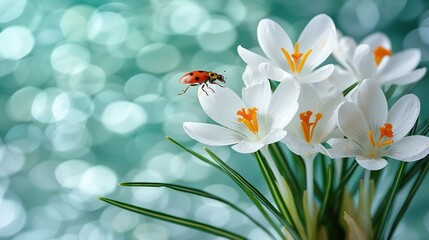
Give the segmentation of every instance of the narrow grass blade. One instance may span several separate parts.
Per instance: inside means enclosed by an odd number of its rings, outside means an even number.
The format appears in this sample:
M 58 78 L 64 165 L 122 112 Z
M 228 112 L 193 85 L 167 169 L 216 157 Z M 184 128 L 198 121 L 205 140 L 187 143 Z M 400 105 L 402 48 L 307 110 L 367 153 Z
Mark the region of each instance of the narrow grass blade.
M 224 163 L 221 159 L 208 149 L 205 149 L 208 153 L 219 165 L 230 178 L 241 188 L 249 195 L 255 198 L 259 201 L 276 217 L 283 227 L 286 227 L 289 232 L 293 235 L 295 239 L 299 239 L 298 235 L 291 225 L 286 221 L 280 213 L 257 189 L 246 180 L 237 172 Z
M 145 182 L 126 182 L 120 184 L 121 186 L 134 187 L 164 187 L 172 189 L 178 191 L 195 195 L 215 200 L 223 203 L 229 206 L 238 212 L 239 212 L 245 216 L 256 225 L 259 227 L 272 237 L 274 238 L 274 236 L 270 233 L 271 232 L 262 225 L 255 219 L 243 210 L 239 208 L 239 207 L 228 201 L 215 195 L 201 190 L 188 187 L 174 184 L 163 183 Z
M 402 178 L 406 162 L 401 162 L 400 167 L 399 167 L 397 172 L 391 189 L 389 193 L 386 197 L 387 197 L 387 201 L 386 204 L 381 205 L 380 208 L 383 208 L 381 218 L 378 222 L 379 223 L 375 230 L 375 238 L 373 239 L 384 239 L 383 236 L 386 224 L 387 224 L 388 219 L 387 219 L 389 214 L 392 207 L 393 201 L 396 195 L 398 186 L 401 179 Z
M 244 237 L 221 228 L 214 227 L 207 224 L 201 223 L 196 221 L 174 216 L 144 208 L 139 207 L 129 204 L 114 200 L 102 197 L 99 198 L 99 199 L 112 205 L 137 213 L 155 218 L 184 226 L 209 233 L 215 235 L 227 238 L 227 239 L 240 240 L 245 240 L 246 238 Z
M 391 228 L 387 240 L 391 239 L 399 222 L 402 218 L 403 216 L 406 212 L 414 196 L 419 188 L 425 177 L 429 169 L 429 161 L 426 161 L 424 166 L 422 170 L 419 174 L 411 189 L 408 194 L 406 199 L 403 204 L 394 221 Z
M 333 184 L 332 169 L 331 163 L 330 165 L 329 163 L 327 170 L 327 179 L 325 185 L 325 195 L 319 212 L 318 217 L 318 225 L 321 225 L 323 219 L 325 214 L 326 207 L 328 203 L 329 197 L 331 193 L 331 189 Z
M 167 139 L 187 152 L 198 158 L 204 162 L 220 170 L 222 169 L 216 164 L 211 161 L 203 156 L 199 154 L 194 151 L 193 151 L 188 148 L 187 148 L 176 141 L 170 137 L 168 136 L 166 136 Z
M 359 82 L 356 82 L 349 87 L 343 91 L 343 96 L 345 96 L 359 84 Z
M 254 197 L 254 195 L 247 189 L 242 188 L 242 189 L 253 203 L 258 209 L 260 212 L 270 224 L 273 228 L 280 236 L 282 235 L 282 231 L 281 230 L 271 218 L 265 210 L 258 199 Z M 229 176 L 225 170 L 215 163 L 214 163 L 208 159 L 201 155 L 185 147 L 176 141 L 171 138 L 167 136 L 166 138 L 173 143 L 189 153 L 195 156 L 204 162 L 214 167 L 223 172 Z
M 386 99 L 388 100 L 392 97 L 398 86 L 399 85 L 391 85 L 387 90 L 385 93 Z
M 260 151 L 255 152 L 255 156 L 258 162 L 260 168 L 268 186 L 275 202 L 280 210 L 280 211 L 285 219 L 293 225 L 291 217 L 279 190 L 276 184 L 277 181 L 276 181 L 275 177 L 266 160 Z
M 353 174 L 358 165 L 356 161 L 355 160 L 351 167 L 347 170 L 344 176 L 341 180 L 339 185 L 335 193 L 334 197 L 335 199 L 339 199 L 342 195 L 342 192 L 345 185 L 349 180 Z
M 277 167 L 285 178 L 289 185 L 291 190 L 295 196 L 295 194 L 301 196 L 303 192 L 300 192 L 297 183 L 295 175 L 292 172 L 284 153 L 281 150 L 280 146 L 278 146 L 278 142 L 274 144 L 270 144 L 268 147 L 269 150 L 271 155 L 276 162 Z M 298 198 L 298 202 L 300 202 L 299 200 Z

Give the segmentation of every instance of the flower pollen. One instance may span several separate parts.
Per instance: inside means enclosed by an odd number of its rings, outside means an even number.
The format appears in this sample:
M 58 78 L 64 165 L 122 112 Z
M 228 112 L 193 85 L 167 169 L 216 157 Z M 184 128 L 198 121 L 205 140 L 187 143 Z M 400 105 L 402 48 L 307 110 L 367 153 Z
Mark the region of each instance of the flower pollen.
M 304 54 L 300 52 L 299 51 L 299 45 L 296 41 L 293 54 L 291 56 L 285 48 L 281 48 L 282 51 L 288 63 L 290 68 L 293 73 L 300 73 L 308 57 L 312 50 L 313 49 L 310 49 Z M 300 62 L 300 60 L 302 56 L 302 60 Z M 293 58 L 293 62 L 292 60 Z
M 369 138 L 371 145 L 375 148 L 379 148 L 387 146 L 393 144 L 394 141 L 390 138 L 393 138 L 393 125 L 389 123 L 385 123 L 384 126 L 379 128 L 380 134 L 380 135 L 377 141 L 374 140 L 374 137 L 373 130 L 370 130 L 369 133 Z M 374 152 L 373 152 L 369 154 L 371 158 L 374 158 L 375 156 Z M 385 138 L 389 138 L 385 140 L 383 141 L 382 141 L 384 137 Z
M 240 117 L 238 118 L 238 122 L 243 123 L 252 133 L 257 134 L 259 129 L 257 115 L 258 108 L 254 107 L 252 108 L 242 108 L 241 110 L 237 111 L 237 115 L 242 117 Z
M 385 56 L 390 56 L 392 55 L 392 51 L 385 48 L 381 46 L 377 46 L 375 50 L 374 51 L 374 55 L 376 64 L 379 65 L 382 60 Z
M 315 128 L 318 122 L 323 116 L 323 114 L 321 113 L 316 113 L 314 122 L 310 122 L 310 119 L 313 113 L 312 111 L 308 110 L 308 111 L 300 113 L 299 118 L 300 116 L 301 122 L 301 128 L 305 139 L 307 143 L 311 142 Z

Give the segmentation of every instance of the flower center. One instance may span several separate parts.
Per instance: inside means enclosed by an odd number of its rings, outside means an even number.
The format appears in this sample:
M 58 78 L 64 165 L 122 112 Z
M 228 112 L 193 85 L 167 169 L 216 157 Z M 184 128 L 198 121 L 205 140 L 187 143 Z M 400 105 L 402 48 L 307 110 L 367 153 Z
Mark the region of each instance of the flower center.
M 300 52 L 299 51 L 299 45 L 296 41 L 293 54 L 291 56 L 285 48 L 281 48 L 282 51 L 289 65 L 292 72 L 295 73 L 300 73 L 301 69 L 302 71 L 303 66 L 312 50 L 313 49 L 310 49 L 304 54 Z M 301 58 L 302 56 L 302 60 Z
M 252 133 L 257 134 L 259 129 L 258 124 L 257 114 L 258 108 L 254 107 L 252 108 L 242 108 L 241 110 L 237 111 L 237 115 L 241 117 L 238 118 L 238 122 L 243 123 Z
M 300 116 L 301 122 L 301 128 L 305 139 L 308 144 L 312 139 L 315 128 L 318 122 L 323 116 L 323 114 L 321 113 L 316 113 L 314 122 L 310 122 L 310 119 L 313 113 L 311 112 L 313 111 L 308 110 L 308 111 L 300 113 L 299 118 Z
M 380 135 L 377 141 L 374 140 L 373 130 L 370 130 L 369 133 L 369 139 L 372 146 L 372 147 L 377 149 L 393 144 L 394 141 L 391 139 L 389 139 L 393 137 L 393 125 L 389 123 L 385 123 L 384 126 L 379 128 L 380 134 Z M 373 158 L 375 157 L 375 154 L 373 150 L 370 154 L 370 157 Z
M 375 61 L 378 66 L 379 64 L 385 56 L 390 56 L 392 55 L 392 51 L 385 48 L 381 46 L 377 46 L 375 50 L 374 51 Z

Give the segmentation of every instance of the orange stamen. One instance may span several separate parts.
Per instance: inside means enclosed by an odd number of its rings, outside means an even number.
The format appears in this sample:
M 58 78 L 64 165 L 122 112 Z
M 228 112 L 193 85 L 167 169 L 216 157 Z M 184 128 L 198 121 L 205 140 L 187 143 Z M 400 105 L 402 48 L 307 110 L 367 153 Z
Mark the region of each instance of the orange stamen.
M 318 122 L 323 116 L 323 114 L 319 113 L 315 114 L 315 120 L 311 124 L 310 119 L 313 113 L 311 112 L 313 111 L 308 110 L 308 111 L 300 113 L 299 118 L 300 116 L 301 122 L 301 128 L 305 139 L 307 143 L 311 142 L 314 132 L 316 126 Z
M 281 48 L 282 51 L 289 65 L 292 72 L 295 73 L 300 73 L 308 57 L 312 51 L 312 49 L 310 49 L 304 54 L 301 52 L 299 52 L 299 44 L 300 43 L 296 42 L 294 48 L 294 52 L 290 55 L 286 49 L 285 48 Z M 292 60 L 293 57 L 293 62 Z M 302 56 L 302 60 L 301 58 Z
M 258 108 L 254 107 L 252 108 L 247 108 L 249 109 L 242 108 L 241 110 L 237 111 L 237 115 L 242 117 L 240 117 L 238 118 L 238 122 L 243 123 L 252 133 L 257 134 L 259 129 L 257 115 Z
M 390 56 L 392 55 L 392 51 L 385 48 L 381 46 L 377 46 L 375 50 L 374 51 L 374 55 L 376 64 L 379 65 L 382 60 L 385 56 Z
M 380 135 L 377 141 L 376 142 L 374 141 L 373 130 L 370 130 L 369 133 L 369 139 L 372 146 L 376 148 L 380 148 L 385 146 L 393 144 L 394 141 L 392 139 L 388 139 L 380 143 L 380 141 L 384 138 L 393 138 L 393 125 L 389 123 L 385 123 L 384 126 L 379 128 L 380 134 Z

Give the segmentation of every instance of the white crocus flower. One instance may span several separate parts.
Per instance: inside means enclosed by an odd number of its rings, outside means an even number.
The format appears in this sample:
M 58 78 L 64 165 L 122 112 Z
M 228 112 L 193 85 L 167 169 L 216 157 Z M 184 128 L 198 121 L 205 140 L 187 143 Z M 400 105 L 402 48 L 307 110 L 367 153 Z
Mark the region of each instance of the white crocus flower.
M 287 33 L 283 30 L 279 24 L 269 19 L 264 19 L 260 21 L 257 31 L 257 35 L 260 46 L 267 57 L 263 57 L 240 46 L 238 48 L 238 53 L 245 62 L 253 68 L 258 70 L 268 78 L 273 80 L 282 81 L 286 79 L 296 79 L 300 83 L 309 83 L 321 81 L 327 79 L 332 73 L 335 67 L 331 64 L 315 69 L 327 59 L 332 52 L 336 44 L 337 39 L 335 26 L 331 18 L 323 13 L 313 18 L 304 29 L 298 40 L 293 44 Z
M 333 131 L 336 127 L 336 120 L 334 117 L 334 111 L 340 103 L 344 101 L 344 97 L 339 93 L 321 99 L 313 88 L 308 85 L 301 85 L 301 92 L 298 101 L 299 107 L 298 112 L 287 127 L 288 135 L 282 140 L 288 147 L 291 151 L 298 155 L 305 157 L 310 156 L 311 160 L 318 152 L 326 154 L 326 150 L 322 143 L 326 142 Z
M 355 157 L 359 165 L 369 170 L 380 170 L 388 164 L 384 157 L 388 157 L 406 162 L 419 160 L 424 157 L 428 153 L 429 143 L 429 137 L 417 135 L 413 136 L 405 136 L 412 128 L 416 121 L 420 111 L 420 103 L 417 97 L 413 94 L 409 94 L 402 97 L 395 103 L 389 111 L 386 99 L 380 87 L 370 80 L 364 80 L 358 89 L 356 103 L 350 102 L 345 102 L 340 105 L 336 111 L 338 127 L 348 139 L 331 139 L 327 142 L 333 147 L 329 150 L 331 157 Z
M 204 144 L 215 146 L 233 145 L 232 148 L 236 151 L 242 153 L 251 153 L 257 151 L 266 145 L 279 141 L 285 137 L 287 133 L 284 129 L 296 112 L 298 108 L 297 100 L 299 95 L 300 87 L 294 80 L 287 80 L 279 85 L 273 94 L 268 81 L 248 87 L 243 90 L 243 100 L 230 89 L 213 86 L 215 93 L 207 95 L 200 91 L 198 96 L 201 105 L 206 114 L 221 126 L 213 124 L 186 122 L 183 125 L 185 132 L 192 138 Z
M 387 36 L 381 33 L 374 33 L 365 38 L 359 46 L 351 37 L 341 37 L 333 54 L 342 67 L 336 66 L 334 72 L 330 78 L 330 80 L 338 89 L 342 91 L 356 82 L 359 83 L 365 79 L 370 79 L 376 82 L 380 85 L 389 84 L 394 84 L 401 85 L 413 83 L 421 79 L 426 72 L 426 67 L 416 69 L 421 59 L 421 53 L 419 49 L 409 49 L 393 54 L 390 41 Z

